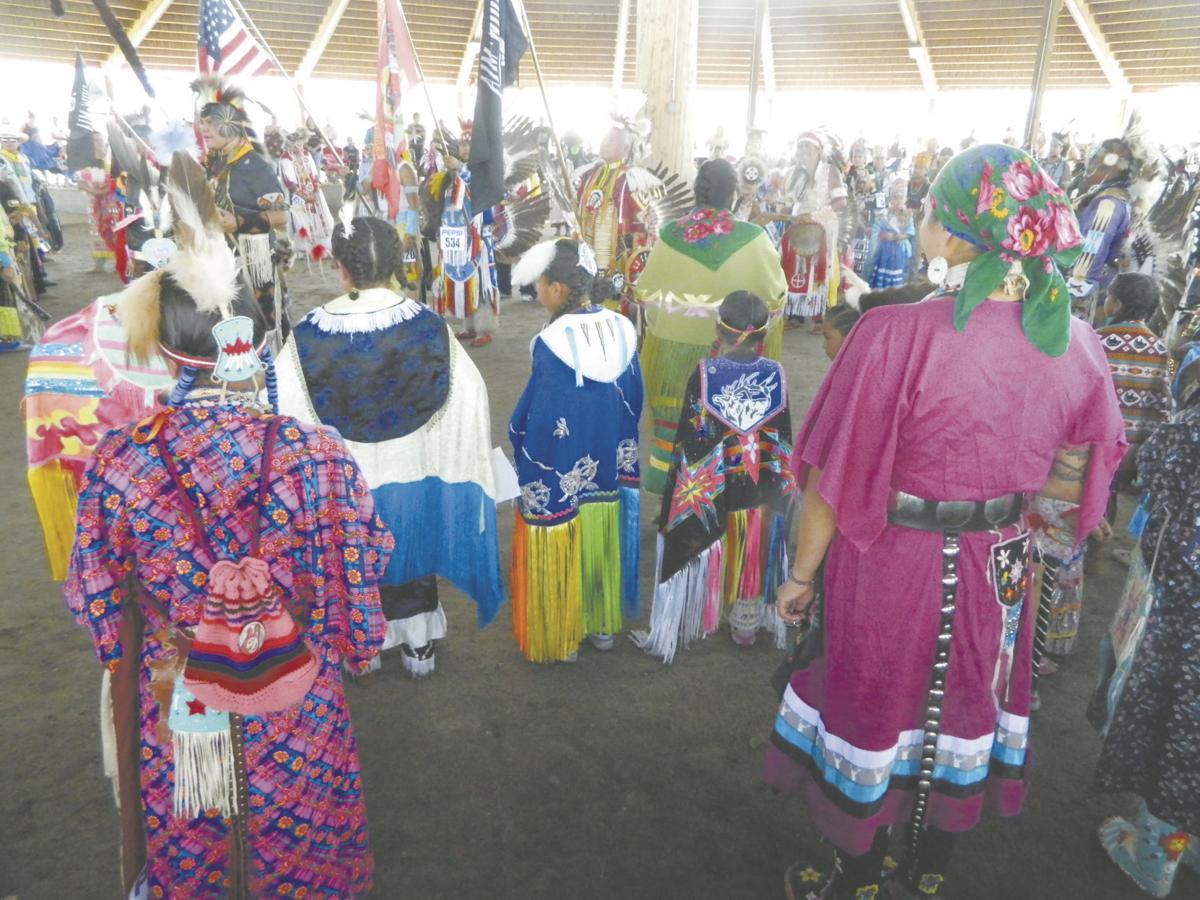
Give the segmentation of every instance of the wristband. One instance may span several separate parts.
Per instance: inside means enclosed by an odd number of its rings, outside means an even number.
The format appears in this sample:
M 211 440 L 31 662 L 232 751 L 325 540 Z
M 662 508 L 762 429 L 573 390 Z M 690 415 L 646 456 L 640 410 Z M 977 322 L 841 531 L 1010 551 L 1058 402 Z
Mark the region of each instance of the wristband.
M 812 579 L 808 580 L 797 579 L 789 572 L 787 579 L 788 582 L 795 584 L 801 587 L 815 587 L 816 581 Z

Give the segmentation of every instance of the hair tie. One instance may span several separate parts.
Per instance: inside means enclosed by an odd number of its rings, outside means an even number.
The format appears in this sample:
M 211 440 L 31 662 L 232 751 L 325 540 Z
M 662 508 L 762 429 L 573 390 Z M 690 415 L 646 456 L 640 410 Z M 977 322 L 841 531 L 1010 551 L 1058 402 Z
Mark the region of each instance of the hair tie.
M 718 320 L 718 326 L 725 329 L 731 333 L 737 335 L 734 345 L 735 347 L 739 346 L 748 338 L 757 333 L 766 331 L 767 326 L 749 326 L 744 329 L 736 329 L 722 320 Z

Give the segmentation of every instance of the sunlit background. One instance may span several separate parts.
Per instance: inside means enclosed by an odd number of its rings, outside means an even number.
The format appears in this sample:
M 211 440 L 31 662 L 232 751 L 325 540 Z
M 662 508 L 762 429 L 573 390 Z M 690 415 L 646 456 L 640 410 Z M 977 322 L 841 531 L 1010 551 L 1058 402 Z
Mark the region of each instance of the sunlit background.
M 909 148 L 935 137 L 941 145 L 955 145 L 970 134 L 980 141 L 999 140 L 1009 133 L 1021 137 L 1031 92 L 1029 90 L 943 90 L 932 103 L 924 92 L 911 90 L 779 91 L 771 101 L 760 91 L 758 124 L 766 129 L 768 149 L 781 153 L 797 132 L 822 125 L 849 141 L 863 136 L 870 143 L 890 144 L 898 138 Z M 19 88 L 0 91 L 0 127 L 20 128 L 32 113 L 43 132 L 65 131 L 74 71 L 68 64 L 0 59 L 0 83 Z M 550 110 L 559 133 L 574 131 L 595 145 L 605 129 L 610 110 L 633 116 L 642 104 L 639 91 L 625 89 L 616 101 L 609 87 L 572 85 L 547 87 Z M 187 73 L 176 70 L 149 70 L 159 99 L 150 102 L 127 67 L 88 70 L 92 83 L 110 90 L 118 112 L 127 116 L 150 104 L 153 119 L 190 118 L 194 102 Z M 1046 130 L 1070 129 L 1083 140 L 1120 133 L 1125 107 L 1116 93 L 1106 89 L 1049 90 L 1044 97 L 1042 123 Z M 360 144 L 373 114 L 373 84 L 368 81 L 312 78 L 305 84 L 305 98 L 317 121 L 343 143 L 351 137 Z M 1153 140 L 1164 145 L 1190 144 L 1200 139 L 1200 85 L 1134 94 L 1128 109 L 1138 109 Z M 692 105 L 694 151 L 702 155 L 709 137 L 722 126 L 734 156 L 742 151 L 749 98 L 747 90 L 697 88 Z M 261 106 L 249 109 L 260 128 L 274 118 L 286 129 L 302 122 L 299 102 L 282 77 L 266 76 L 242 86 Z M 474 98 L 473 87 L 460 92 L 454 85 L 430 83 L 427 91 L 410 91 L 402 104 L 407 118 L 416 111 L 427 126 L 431 121 L 430 100 L 444 123 L 455 128 L 458 115 L 470 116 Z M 545 119 L 545 108 L 537 87 L 522 86 L 506 93 L 506 114 Z

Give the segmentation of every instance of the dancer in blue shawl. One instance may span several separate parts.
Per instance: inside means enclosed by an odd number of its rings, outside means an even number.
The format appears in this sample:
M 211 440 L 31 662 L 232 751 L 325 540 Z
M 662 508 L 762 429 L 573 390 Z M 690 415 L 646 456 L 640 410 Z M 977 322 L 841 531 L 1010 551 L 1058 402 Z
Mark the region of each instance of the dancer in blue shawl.
M 348 293 L 310 312 L 295 328 L 278 364 L 280 408 L 302 420 L 335 426 L 345 440 L 374 493 L 376 509 L 396 538 L 397 545 L 381 584 L 381 598 L 389 623 L 383 649 L 400 645 L 404 666 L 415 678 L 434 670 L 434 641 L 446 635 L 446 617 L 438 598 L 436 575 L 448 579 L 477 603 L 479 625 L 488 625 L 505 597 L 499 569 L 487 390 L 478 371 L 440 316 L 387 286 L 403 269 L 402 247 L 394 228 L 380 219 L 345 217 L 334 229 L 331 248 Z

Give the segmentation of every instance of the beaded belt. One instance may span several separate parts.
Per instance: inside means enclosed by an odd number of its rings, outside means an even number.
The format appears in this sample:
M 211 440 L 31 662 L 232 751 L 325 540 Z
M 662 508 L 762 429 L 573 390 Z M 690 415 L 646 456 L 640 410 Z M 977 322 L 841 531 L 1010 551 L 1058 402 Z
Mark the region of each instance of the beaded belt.
M 991 531 L 1012 525 L 1019 521 L 1024 506 L 1024 494 L 1014 493 L 983 501 L 940 501 L 928 500 L 900 491 L 893 491 L 889 501 L 888 519 L 892 524 L 917 530 L 967 532 Z

